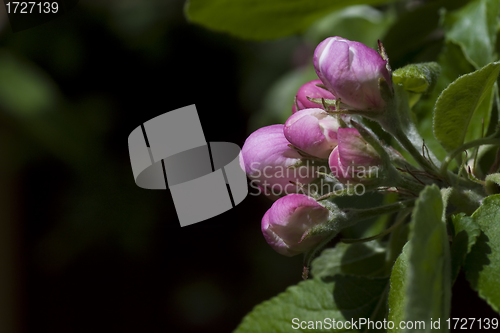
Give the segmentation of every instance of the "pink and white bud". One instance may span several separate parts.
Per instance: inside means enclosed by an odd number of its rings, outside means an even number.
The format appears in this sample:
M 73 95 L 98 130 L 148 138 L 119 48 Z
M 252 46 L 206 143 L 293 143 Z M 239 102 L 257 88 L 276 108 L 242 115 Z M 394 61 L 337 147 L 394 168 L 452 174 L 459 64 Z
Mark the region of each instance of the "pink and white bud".
M 241 167 L 252 181 L 251 186 L 255 185 L 264 190 L 265 195 L 281 196 L 285 194 L 297 192 L 299 188 L 290 182 L 302 184 L 308 184 L 317 177 L 314 167 L 310 161 L 304 161 L 298 151 L 290 147 L 290 143 L 285 137 L 283 131 L 284 125 L 280 124 L 261 128 L 252 133 L 246 140 L 242 148 L 239 158 Z
M 345 183 L 349 181 L 360 182 L 366 182 L 378 177 L 379 166 L 382 164 L 381 157 L 370 144 L 363 139 L 357 129 L 353 128 L 339 128 L 337 132 L 338 146 L 332 152 L 329 158 L 329 165 L 333 174 L 340 182 Z
M 294 113 L 300 110 L 310 108 L 322 108 L 322 105 L 310 101 L 308 98 L 319 99 L 335 99 L 335 96 L 329 91 L 323 88 L 317 86 L 317 84 L 323 84 L 321 80 L 318 79 L 311 81 L 304 84 L 300 87 L 296 95 L 296 101 L 292 108 L 292 112 Z M 298 105 L 298 110 L 296 109 Z
M 337 131 L 340 125 L 336 117 L 330 115 L 322 109 L 316 108 L 302 109 L 289 117 L 285 124 L 284 131 L 285 136 L 291 144 L 310 155 L 321 158 L 328 159 L 331 152 L 337 145 Z
M 361 110 L 366 110 L 370 109 L 379 110 L 384 108 L 385 104 L 380 92 L 379 85 L 379 79 L 383 78 L 391 85 L 391 75 L 386 67 L 387 63 L 378 52 L 361 43 L 349 40 L 339 37 L 329 37 L 320 43 L 317 47 L 314 53 L 313 61 L 316 72 L 318 76 L 326 87 L 337 97 L 344 103 L 354 108 Z
M 304 238 L 312 228 L 328 221 L 330 214 L 329 210 L 322 206 L 314 199 L 308 196 L 301 194 L 290 194 L 275 201 L 271 207 L 262 218 L 261 229 L 267 242 L 274 250 L 283 255 L 290 257 L 304 252 L 310 249 L 323 240 L 323 235 L 317 235 Z

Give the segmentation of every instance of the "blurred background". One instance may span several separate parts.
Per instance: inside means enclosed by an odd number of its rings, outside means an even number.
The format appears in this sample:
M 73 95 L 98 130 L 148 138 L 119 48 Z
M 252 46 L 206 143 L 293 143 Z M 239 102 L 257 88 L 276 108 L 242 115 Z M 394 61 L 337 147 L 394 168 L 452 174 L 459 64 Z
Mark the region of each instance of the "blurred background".
M 274 252 L 266 243 L 260 232 L 260 219 L 272 203 L 268 199 L 251 195 L 233 210 L 201 223 L 180 228 L 169 191 L 144 190 L 135 185 L 128 155 L 127 136 L 140 124 L 162 113 L 196 103 L 207 141 L 229 141 L 242 146 L 249 133 L 261 126 L 284 122 L 290 113 L 294 94 L 302 83 L 315 78 L 311 62 L 315 45 L 327 36 L 338 35 L 375 47 L 377 40 L 388 33 L 388 28 L 401 20 L 397 13 L 417 8 L 423 1 L 412 1 L 381 8 L 357 6 L 332 13 L 316 23 L 302 35 L 265 42 L 246 41 L 189 24 L 184 17 L 182 0 L 83 0 L 66 15 L 37 27 L 13 33 L 2 5 L 0 47 L 0 332 L 231 332 L 254 306 L 301 280 L 302 257 L 286 258 Z M 425 48 L 418 41 L 392 33 L 393 66 L 398 67 L 413 61 L 435 60 L 443 45 L 442 35 L 437 34 Z M 473 291 L 465 291 L 454 302 L 461 305 L 454 316 L 466 317 L 477 311 L 490 318 L 494 315 L 484 302 L 470 303 L 476 297 Z M 461 276 L 455 288 L 469 287 Z

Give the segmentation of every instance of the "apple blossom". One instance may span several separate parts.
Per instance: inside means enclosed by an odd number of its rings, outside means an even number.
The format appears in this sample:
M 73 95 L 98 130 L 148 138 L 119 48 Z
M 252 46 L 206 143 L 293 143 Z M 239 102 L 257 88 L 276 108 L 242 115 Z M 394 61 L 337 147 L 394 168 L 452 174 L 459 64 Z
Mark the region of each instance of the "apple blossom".
M 375 177 L 378 177 L 378 169 L 382 162 L 380 156 L 370 144 L 363 139 L 357 129 L 353 128 L 339 128 L 337 132 L 338 146 L 332 152 L 329 158 L 329 165 L 333 174 L 340 182 L 344 183 L 350 180 L 362 182 L 366 182 Z
M 277 196 L 298 191 L 297 185 L 292 184 L 291 182 L 303 184 L 308 184 L 317 177 L 313 163 L 307 160 L 304 160 L 298 151 L 290 146 L 290 142 L 285 137 L 283 131 L 284 125 L 280 124 L 261 128 L 252 133 L 246 140 L 243 146 L 239 157 L 241 168 L 246 172 L 248 177 L 261 189 L 270 189 L 272 193 Z M 268 194 L 266 190 L 264 194 Z
M 376 51 L 361 43 L 349 40 L 339 37 L 329 37 L 320 43 L 315 50 L 313 58 L 314 67 L 318 76 L 326 87 L 330 91 L 345 104 L 353 108 L 361 110 L 367 110 L 371 109 L 378 110 L 383 109 L 385 102 L 382 98 L 379 87 L 379 79 L 385 79 L 391 85 L 391 75 L 387 67 L 387 61 Z
M 302 109 L 289 117 L 285 124 L 284 131 L 285 136 L 291 144 L 310 155 L 321 158 L 328 159 L 331 152 L 337 144 L 337 131 L 339 127 L 339 123 L 335 116 L 330 115 L 324 110 L 318 108 Z
M 316 235 L 303 239 L 313 227 L 328 221 L 330 214 L 329 210 L 321 205 L 314 199 L 308 196 L 301 194 L 290 194 L 275 201 L 271 207 L 265 214 L 262 219 L 261 228 L 264 236 L 269 245 L 276 251 L 281 254 L 290 257 L 304 252 L 310 249 L 323 240 L 324 235 Z

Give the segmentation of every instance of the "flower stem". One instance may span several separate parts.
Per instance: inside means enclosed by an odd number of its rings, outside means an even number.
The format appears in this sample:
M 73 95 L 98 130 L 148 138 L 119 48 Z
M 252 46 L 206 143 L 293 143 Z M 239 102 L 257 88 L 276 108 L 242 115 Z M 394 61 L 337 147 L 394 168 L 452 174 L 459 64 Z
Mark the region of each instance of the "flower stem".
M 410 200 L 402 201 L 386 205 L 373 208 L 365 209 L 344 209 L 344 213 L 346 214 L 346 218 L 352 223 L 385 214 L 396 212 L 406 208 L 413 207 L 415 203 L 415 198 Z
M 408 190 L 413 193 L 415 193 L 418 197 L 418 193 L 426 186 L 422 184 L 416 182 L 401 175 L 398 175 L 395 182 L 395 187 L 400 188 L 402 188 Z
M 430 174 L 437 174 L 438 170 L 435 164 L 439 164 L 436 158 L 429 152 L 429 159 L 425 158 L 423 152 L 419 151 L 424 147 L 423 140 L 411 118 L 411 113 L 410 109 L 408 92 L 405 91 L 403 87 L 397 85 L 393 85 L 394 91 L 394 95 L 389 94 L 386 86 L 381 86 L 381 91 L 385 97 L 387 103 L 387 107 L 385 111 L 377 116 L 377 120 L 385 131 L 391 134 L 400 144 L 415 160 L 424 170 Z
M 436 174 L 437 172 L 436 168 L 429 160 L 425 158 L 408 137 L 408 133 L 405 133 L 401 128 L 397 128 L 392 131 L 392 133 L 396 139 L 401 145 L 415 160 L 425 171 L 431 174 Z M 423 146 L 423 141 L 415 129 L 410 129 L 412 137 L 414 137 L 414 141 L 421 141 Z M 415 127 L 414 126 L 409 127 Z

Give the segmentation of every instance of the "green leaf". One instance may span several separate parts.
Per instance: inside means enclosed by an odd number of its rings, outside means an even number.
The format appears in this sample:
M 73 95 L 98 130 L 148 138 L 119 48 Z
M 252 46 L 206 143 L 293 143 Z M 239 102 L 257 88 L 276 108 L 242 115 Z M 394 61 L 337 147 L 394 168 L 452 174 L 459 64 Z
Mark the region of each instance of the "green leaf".
M 344 274 L 370 276 L 378 276 L 384 270 L 385 256 L 385 248 L 381 247 L 377 240 L 364 243 L 347 244 L 341 243 L 337 244 L 335 248 L 329 248 L 324 250 L 320 256 L 313 261 L 311 273 L 315 278 L 321 278 L 338 274 Z
M 482 138 L 488 127 L 491 117 L 492 108 L 494 100 L 494 92 L 497 88 L 496 81 L 492 88 L 486 91 L 484 100 L 480 104 L 475 112 L 474 112 L 470 121 L 470 125 L 468 129 L 465 137 L 464 142 L 468 142 L 477 139 Z
M 438 80 L 437 87 L 439 93 L 460 76 L 474 71 L 474 68 L 466 58 L 463 51 L 460 46 L 451 41 L 448 41 L 445 49 L 440 58 L 440 62 L 442 70 L 442 75 Z M 468 129 L 464 141 L 467 142 L 476 139 L 481 138 L 483 134 L 482 131 L 483 129 L 482 122 L 484 122 L 484 127 L 485 133 L 488 128 L 491 117 L 491 109 L 493 105 L 493 94 L 496 89 L 495 84 L 491 91 L 492 92 L 486 92 L 485 98 L 478 107 L 477 111 L 473 113 Z
M 477 69 L 482 67 L 495 60 L 495 49 L 499 10 L 500 8 L 498 0 L 477 0 L 470 3 L 459 10 L 446 15 L 445 22 L 447 40 L 451 40 L 461 46 L 467 58 Z
M 388 316 L 388 321 L 394 322 L 394 329 L 388 329 L 388 333 L 402 332 L 399 328 L 399 322 L 404 321 L 405 311 L 406 292 L 407 286 L 406 284 L 407 280 L 407 274 L 409 265 L 408 260 L 409 244 L 407 242 L 393 267 L 390 279 L 390 290 L 388 298 L 388 305 L 389 309 Z
M 186 7 L 186 15 L 190 21 L 218 31 L 227 32 L 242 38 L 261 40 L 279 38 L 304 31 L 314 21 L 331 12 L 348 6 L 360 4 L 376 5 L 394 1 L 395 0 L 319 0 L 315 1 L 303 0 L 188 0 Z
M 489 303 L 495 311 L 500 312 L 500 288 L 498 287 L 500 272 L 500 223 L 500 195 L 497 194 L 484 199 L 482 206 L 477 209 L 472 216 L 474 222 L 478 224 L 482 232 L 476 242 L 466 259 L 464 268 L 466 273 L 466 277 L 469 281 L 474 290 L 478 291 L 479 295 Z
M 295 322 L 305 321 L 304 327 L 311 329 L 303 329 L 298 332 L 332 332 L 331 319 L 344 322 L 361 318 L 370 318 L 374 310 L 377 306 L 380 298 L 386 288 L 387 282 L 386 278 L 373 279 L 357 276 L 335 275 L 325 282 L 319 279 L 314 279 L 301 282 L 297 285 L 290 287 L 283 293 L 255 307 L 252 312 L 245 317 L 234 333 L 265 333 L 269 332 L 278 333 L 297 332 L 299 327 L 293 326 Z M 359 330 L 339 329 L 334 332 L 362 332 Z M 314 324 L 318 321 L 322 323 L 321 329 Z M 314 325 L 308 327 L 308 323 Z M 314 326 L 318 330 L 312 330 Z
M 454 281 L 458 275 L 460 268 L 464 263 L 467 254 L 471 252 L 472 248 L 481 232 L 479 227 L 472 218 L 467 216 L 463 213 L 453 216 L 452 219 L 454 230 L 454 236 L 451 248 L 452 272 L 452 280 Z
M 441 94 L 438 99 L 434 111 L 434 133 L 436 137 L 446 150 L 450 151 L 462 145 L 466 136 L 467 130 L 475 112 L 479 109 L 482 103 L 485 98 L 490 98 L 492 89 L 500 71 L 500 63 L 492 63 L 472 73 L 461 76 L 447 87 Z M 475 122 L 472 126 L 479 126 Z
M 444 208 L 440 191 L 437 185 L 427 187 L 421 192 L 413 213 L 411 223 L 410 240 L 404 248 L 393 269 L 393 277 L 391 274 L 391 290 L 389 296 L 389 320 L 394 321 L 396 328 L 401 320 L 425 322 L 425 329 L 410 330 L 413 332 L 432 332 L 430 323 L 431 317 L 434 321 L 440 319 L 442 323 L 449 317 L 451 296 L 450 265 L 450 257 L 446 226 L 442 219 Z M 442 332 L 447 331 L 442 325 Z M 399 332 L 397 329 L 392 332 Z
M 385 313 L 384 303 L 387 292 L 388 281 L 387 277 L 375 277 L 384 266 L 385 258 L 384 249 L 375 241 L 362 244 L 344 244 L 340 243 L 334 248 L 324 250 L 320 256 L 313 261 L 312 266 L 313 279 L 301 282 L 297 285 L 290 287 L 283 293 L 255 307 L 252 312 L 245 317 L 234 333 L 253 332 L 265 333 L 270 332 L 276 333 L 297 332 L 297 327 L 294 323 L 294 318 L 306 322 L 304 328 L 311 322 L 321 321 L 322 325 L 316 332 L 332 332 L 330 319 L 344 322 L 361 318 L 376 320 L 383 320 Z M 358 329 L 339 329 L 334 332 L 360 332 L 365 330 L 358 325 Z M 298 331 L 307 332 L 314 330 L 304 329 Z
M 441 68 L 441 74 L 438 79 L 434 89 L 429 95 L 425 95 L 422 99 L 414 108 L 417 119 L 416 123 L 419 131 L 425 139 L 425 142 L 428 147 L 436 156 L 440 160 L 444 159 L 447 154 L 447 152 L 435 137 L 433 131 L 433 126 L 432 115 L 435 103 L 439 96 L 445 88 L 459 77 L 465 74 L 471 73 L 476 69 L 468 62 L 459 46 L 451 42 L 447 42 L 438 58 L 438 62 Z
M 469 253 L 472 249 L 472 248 L 475 243 L 481 232 L 480 228 L 474 221 L 471 217 L 466 216 L 462 212 L 461 214 L 453 216 L 452 220 L 454 227 L 454 232 L 455 236 L 459 235 L 463 232 L 466 232 L 469 236 L 466 248 L 467 249 L 466 253 Z
M 403 86 L 405 90 L 415 93 L 425 93 L 431 91 L 435 85 L 440 73 L 440 66 L 435 62 L 427 62 L 429 63 L 411 64 L 401 68 L 400 68 L 393 72 L 393 82 Z

